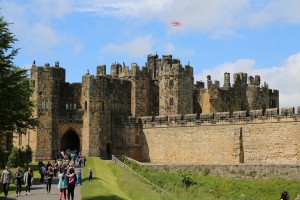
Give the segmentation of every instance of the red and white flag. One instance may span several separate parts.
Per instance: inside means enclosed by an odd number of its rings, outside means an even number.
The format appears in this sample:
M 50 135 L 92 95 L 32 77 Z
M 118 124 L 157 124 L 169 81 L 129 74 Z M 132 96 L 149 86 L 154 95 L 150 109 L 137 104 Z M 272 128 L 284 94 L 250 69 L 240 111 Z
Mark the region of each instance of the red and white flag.
M 181 26 L 181 23 L 177 21 L 171 21 L 171 25 L 174 26 Z

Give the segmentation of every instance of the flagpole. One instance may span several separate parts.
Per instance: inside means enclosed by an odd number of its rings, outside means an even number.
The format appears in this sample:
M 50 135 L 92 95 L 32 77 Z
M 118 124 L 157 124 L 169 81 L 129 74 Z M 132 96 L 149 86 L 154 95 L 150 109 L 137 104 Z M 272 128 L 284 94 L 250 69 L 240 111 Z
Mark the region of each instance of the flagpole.
M 171 36 L 171 25 L 169 25 L 169 42 L 168 46 L 169 52 L 168 53 L 170 56 L 171 46 L 170 42 L 171 38 L 170 40 Z

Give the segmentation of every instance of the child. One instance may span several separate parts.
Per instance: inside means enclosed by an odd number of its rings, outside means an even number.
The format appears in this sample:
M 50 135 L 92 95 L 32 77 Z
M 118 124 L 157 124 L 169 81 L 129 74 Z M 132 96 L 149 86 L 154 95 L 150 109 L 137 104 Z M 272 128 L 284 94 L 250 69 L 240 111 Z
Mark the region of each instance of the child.
M 89 169 L 89 182 L 93 181 L 92 180 L 92 171 L 90 167 Z

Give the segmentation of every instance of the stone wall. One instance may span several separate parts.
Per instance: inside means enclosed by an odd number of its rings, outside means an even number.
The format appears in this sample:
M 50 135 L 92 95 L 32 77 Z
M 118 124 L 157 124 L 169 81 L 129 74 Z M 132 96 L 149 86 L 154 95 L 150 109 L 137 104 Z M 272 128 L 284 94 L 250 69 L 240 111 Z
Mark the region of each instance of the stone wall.
M 148 155 L 149 160 L 153 163 L 186 164 L 237 164 L 241 163 L 250 164 L 299 164 L 300 130 L 300 121 L 295 121 L 289 118 L 287 122 L 284 119 L 279 122 L 274 122 L 246 123 L 228 124 L 179 126 L 175 127 L 165 126 L 157 126 L 150 128 L 144 128 L 143 132 L 144 136 L 144 143 L 143 148 L 144 156 Z

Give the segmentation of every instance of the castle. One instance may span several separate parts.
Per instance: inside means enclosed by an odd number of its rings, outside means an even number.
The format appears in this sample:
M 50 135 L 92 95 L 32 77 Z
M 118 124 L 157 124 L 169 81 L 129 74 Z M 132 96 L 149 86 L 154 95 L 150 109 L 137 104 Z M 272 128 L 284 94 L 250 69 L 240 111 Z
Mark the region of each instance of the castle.
M 48 63 L 43 66 L 36 66 L 34 61 L 31 70 L 31 82 L 34 92 L 32 97 L 37 106 L 34 112 L 34 116 L 39 118 L 40 124 L 35 130 L 29 130 L 27 134 L 19 136 L 14 139 L 14 145 L 22 148 L 29 144 L 32 148 L 35 159 L 43 159 L 59 150 L 76 149 L 88 156 L 99 156 L 105 159 L 110 159 L 112 154 L 117 155 L 126 155 L 141 161 L 180 163 L 245 163 L 260 162 L 254 158 L 249 159 L 245 155 L 249 146 L 258 144 L 254 137 L 252 144 L 246 145 L 248 139 L 243 130 L 248 130 L 251 136 L 251 130 L 266 132 L 270 128 L 266 123 L 270 120 L 272 128 L 281 130 L 273 124 L 280 124 L 279 112 L 279 91 L 270 89 L 266 83 L 262 86 L 258 75 L 248 77 L 247 73 L 234 73 L 233 78 L 234 82 L 230 84 L 230 73 L 224 72 L 224 84 L 221 88 L 219 81 L 212 81 L 211 76 L 207 75 L 207 88 L 202 81 L 194 83 L 193 67 L 188 65 L 184 66 L 170 55 L 160 57 L 150 54 L 144 67 L 140 68 L 137 64 L 133 63 L 130 68 L 124 64 L 114 63 L 111 67 L 110 75 L 106 74 L 106 65 L 97 66 L 96 75 L 90 75 L 88 71 L 82 78 L 82 83 L 68 83 L 65 79 L 66 72 L 57 61 L 53 67 Z M 286 116 L 292 116 L 295 110 L 286 110 Z M 279 161 L 272 159 L 269 163 L 284 163 L 289 161 Z

